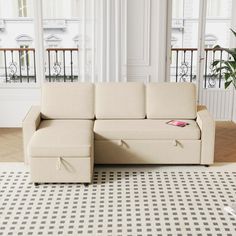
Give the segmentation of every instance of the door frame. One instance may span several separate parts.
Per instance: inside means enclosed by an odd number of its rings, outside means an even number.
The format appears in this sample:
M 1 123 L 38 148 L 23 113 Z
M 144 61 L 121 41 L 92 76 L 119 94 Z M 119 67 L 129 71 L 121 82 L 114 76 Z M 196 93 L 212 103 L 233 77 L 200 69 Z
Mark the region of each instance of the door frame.
M 204 89 L 202 85 L 203 83 L 204 68 L 205 56 L 205 37 L 206 21 L 206 17 L 207 1 L 205 0 L 200 0 L 199 3 L 199 12 L 198 31 L 198 38 L 197 57 L 197 72 L 196 76 L 197 84 L 197 104 L 199 104 L 201 99 L 201 93 L 203 89 Z
M 235 10 L 234 10 L 236 7 L 236 0 L 232 0 L 232 8 L 231 17 L 232 15 L 231 22 L 231 29 L 232 27 L 235 31 L 236 29 L 236 17 Z M 233 89 L 233 100 L 232 104 L 233 102 L 232 109 L 232 121 L 236 122 L 236 100 L 235 102 L 236 98 L 236 89 Z M 236 48 L 236 39 L 233 35 L 232 33 L 230 36 L 230 47 L 235 48 Z

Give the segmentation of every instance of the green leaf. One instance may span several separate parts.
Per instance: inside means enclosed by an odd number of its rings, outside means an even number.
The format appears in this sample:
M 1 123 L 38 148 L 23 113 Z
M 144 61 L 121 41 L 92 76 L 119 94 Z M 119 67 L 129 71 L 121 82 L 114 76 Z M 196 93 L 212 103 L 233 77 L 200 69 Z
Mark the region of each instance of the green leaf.
M 229 69 L 233 74 L 234 70 L 234 69 L 229 62 L 230 61 L 226 62 L 228 61 L 224 62 L 224 64 L 228 67 L 228 71 Z
M 236 33 L 231 27 L 230 29 L 231 31 L 234 35 L 236 38 Z
M 231 60 L 227 61 L 233 69 L 236 69 L 236 61 L 229 61 Z
M 225 73 L 224 76 L 225 80 L 227 81 L 230 77 L 231 76 L 230 73 Z
M 222 49 L 220 45 L 217 45 L 213 47 L 214 50 L 218 49 Z
M 214 62 L 213 60 L 212 66 L 214 67 L 218 65 L 220 61 L 221 60 L 215 60 Z
M 236 62 L 236 49 L 232 49 L 222 48 L 223 51 L 225 51 L 231 55 L 234 59 Z
M 227 89 L 230 85 L 232 83 L 232 79 L 231 81 L 226 81 L 225 84 L 225 89 Z
M 221 59 L 222 57 L 222 53 L 223 51 L 228 53 L 228 60 L 214 60 L 214 62 L 212 64 L 212 72 L 213 72 L 215 76 L 219 76 L 225 79 L 225 89 L 229 87 L 232 83 L 234 87 L 236 90 L 236 48 L 223 48 L 219 45 L 217 45 L 212 49 L 215 50 L 219 50 L 221 54 Z M 230 29 L 231 31 L 234 35 L 236 38 L 236 31 L 235 31 L 232 29 Z
M 228 66 L 223 66 L 221 67 L 217 67 L 215 71 L 218 72 L 220 72 L 222 70 L 226 70 L 231 72 L 232 71 L 230 67 Z

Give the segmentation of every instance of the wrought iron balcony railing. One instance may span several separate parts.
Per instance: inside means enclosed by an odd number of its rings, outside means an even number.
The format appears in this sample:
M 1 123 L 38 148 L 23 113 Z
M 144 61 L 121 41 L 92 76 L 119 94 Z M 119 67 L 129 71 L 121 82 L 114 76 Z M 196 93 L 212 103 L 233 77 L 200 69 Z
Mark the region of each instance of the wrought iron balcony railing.
M 0 48 L 0 83 L 36 83 L 35 51 L 33 48 Z M 47 48 L 46 53 L 45 71 L 46 79 L 50 82 L 59 81 L 64 82 L 69 81 L 73 82 L 79 80 L 78 76 L 79 72 L 78 58 L 79 48 Z M 197 60 L 197 48 L 172 48 L 172 59 L 170 73 L 170 80 L 174 82 L 196 82 Z M 208 88 L 222 88 L 222 75 L 218 78 L 215 77 L 212 70 L 212 63 L 214 59 L 221 59 L 228 58 L 228 54 L 219 49 L 215 50 L 206 48 L 205 50 L 203 87 Z
M 170 80 L 174 82 L 196 82 L 197 66 L 197 48 L 172 48 L 172 55 L 170 75 Z M 222 74 L 218 77 L 215 76 L 213 72 L 212 63 L 215 59 L 228 59 L 229 55 L 221 49 L 205 48 L 204 64 L 203 83 L 203 88 L 220 88 L 223 86 L 222 79 Z
M 35 49 L 31 48 L 0 48 L 0 83 L 36 83 L 36 72 L 35 53 Z M 45 75 L 46 79 L 50 82 L 57 81 L 63 81 L 61 82 L 69 81 L 73 82 L 78 80 L 78 48 L 48 48 L 46 50 Z
M 73 81 L 78 81 L 78 55 L 79 51 L 78 48 L 48 48 L 47 51 L 47 57 L 45 71 L 46 69 L 46 78 L 49 82 L 58 81 L 64 82 L 68 81 L 75 82 Z

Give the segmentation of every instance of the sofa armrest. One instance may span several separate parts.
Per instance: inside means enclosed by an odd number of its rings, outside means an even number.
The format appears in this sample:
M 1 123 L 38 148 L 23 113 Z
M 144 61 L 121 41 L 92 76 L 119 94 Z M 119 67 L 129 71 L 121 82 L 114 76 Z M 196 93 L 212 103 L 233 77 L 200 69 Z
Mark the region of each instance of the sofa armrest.
M 214 162 L 214 154 L 215 134 L 215 122 L 209 112 L 205 106 L 199 105 L 197 108 L 197 122 L 201 130 L 201 143 L 202 141 L 201 150 L 201 164 L 206 164 L 206 165 L 215 163 Z
M 23 121 L 22 128 L 23 126 L 23 142 L 24 154 L 24 158 L 25 164 L 28 164 L 29 160 L 28 161 L 28 156 L 27 147 L 30 140 L 34 133 L 37 129 L 41 121 L 40 108 L 39 106 L 32 106 L 26 116 Z

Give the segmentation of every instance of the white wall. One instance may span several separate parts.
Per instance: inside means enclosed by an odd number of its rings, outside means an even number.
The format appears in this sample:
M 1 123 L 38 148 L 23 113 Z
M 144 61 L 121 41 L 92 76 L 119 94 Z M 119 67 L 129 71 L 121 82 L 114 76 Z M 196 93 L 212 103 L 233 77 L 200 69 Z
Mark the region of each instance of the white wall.
M 234 90 L 233 106 L 233 112 L 232 121 L 236 123 L 236 90 Z
M 230 121 L 232 118 L 233 97 L 234 90 L 231 88 L 227 89 L 202 89 L 200 93 L 200 104 L 205 105 L 206 105 L 210 112 L 213 116 L 215 120 L 228 121 Z
M 22 123 L 22 121 L 27 113 L 29 109 L 32 105 L 38 105 L 40 102 L 40 89 L 38 88 L 31 89 L 29 88 L 20 88 L 16 89 L 10 88 L 12 89 L 1 88 L 0 91 L 0 127 L 21 127 Z

